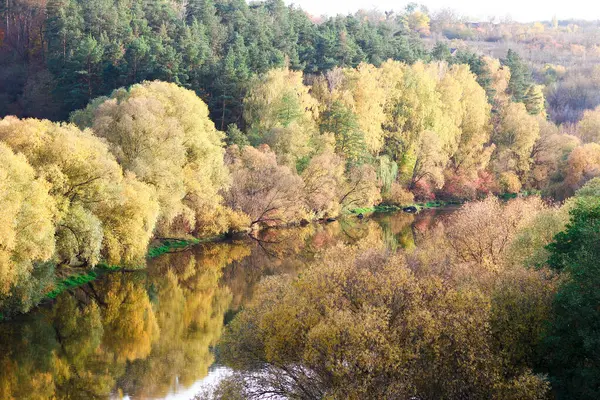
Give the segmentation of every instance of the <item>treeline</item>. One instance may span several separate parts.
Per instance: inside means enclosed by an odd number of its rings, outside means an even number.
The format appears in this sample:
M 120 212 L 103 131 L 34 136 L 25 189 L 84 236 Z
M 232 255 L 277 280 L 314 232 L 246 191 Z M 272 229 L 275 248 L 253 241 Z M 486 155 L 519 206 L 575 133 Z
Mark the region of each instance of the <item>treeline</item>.
M 136 267 L 143 265 L 149 243 L 152 238 L 202 237 L 243 230 L 251 226 L 278 225 L 337 215 L 342 208 L 371 206 L 379 201 L 379 188 L 374 169 L 366 164 L 346 168 L 341 157 L 324 148 L 322 154 L 311 159 L 302 175 L 279 161 L 267 145 L 259 148 L 231 146 L 225 154 L 223 133 L 218 131 L 208 117 L 208 108 L 193 92 L 168 83 L 153 82 L 115 91 L 110 98 L 99 98 L 84 109 L 73 114 L 72 119 L 80 125 L 11 117 L 0 120 L 0 166 L 1 220 L 0 306 L 5 315 L 30 309 L 54 284 L 56 266 L 91 267 L 100 262 L 116 265 Z
M 492 197 L 466 205 L 445 222 L 419 236 L 419 246 L 396 253 L 367 238 L 353 246 L 340 245 L 319 256 L 300 274 L 272 276 L 262 281 L 251 304 L 236 315 L 219 343 L 219 360 L 235 370 L 213 390 L 200 394 L 197 399 L 256 399 L 271 395 L 304 399 L 331 398 L 396 399 L 400 398 L 579 399 L 597 398 L 600 379 L 598 372 L 598 261 L 600 241 L 600 179 L 596 177 L 560 208 L 544 205 L 539 198 L 518 199 L 503 203 Z
M 3 225 L 2 302 L 7 310 L 28 310 L 53 283 L 53 265 L 92 266 L 101 261 L 118 265 L 141 265 L 151 238 L 203 237 L 256 227 L 290 224 L 337 216 L 343 211 L 382 203 L 400 205 L 434 198 L 467 200 L 494 194 L 536 190 L 561 198 L 570 195 L 599 172 L 600 148 L 595 130 L 595 112 L 582 121 L 582 139 L 562 133 L 544 120 L 543 97 L 525 97 L 524 102 L 516 102 L 508 69 L 497 60 L 482 58 L 486 71 L 490 71 L 489 92 L 485 91 L 467 65 L 442 62 L 406 64 L 390 60 L 377 67 L 364 63 L 355 68 L 338 68 L 307 80 L 301 72 L 286 68 L 274 69 L 251 80 L 243 104 L 243 131 L 231 123 L 226 134 L 216 129 L 205 103 L 191 91 L 170 83 L 146 82 L 93 100 L 86 108 L 72 113 L 70 123 L 8 117 L 0 121 L 0 141 L 3 153 Z
M 250 4 L 242 0 L 149 0 L 39 0 L 33 1 L 9 0 L 0 4 L 0 67 L 0 115 L 12 114 L 19 116 L 65 120 L 70 112 L 83 107 L 95 97 L 110 94 L 114 89 L 148 80 L 160 80 L 173 82 L 196 91 L 208 104 L 213 120 L 221 130 L 241 119 L 241 103 L 249 78 L 275 67 L 289 66 L 307 73 L 323 72 L 337 66 L 354 67 L 363 61 L 378 65 L 389 58 L 412 62 L 426 54 L 416 34 L 406 27 L 400 15 L 381 20 L 358 16 L 334 17 L 320 23 L 298 8 L 285 6 L 282 0 L 272 0 Z

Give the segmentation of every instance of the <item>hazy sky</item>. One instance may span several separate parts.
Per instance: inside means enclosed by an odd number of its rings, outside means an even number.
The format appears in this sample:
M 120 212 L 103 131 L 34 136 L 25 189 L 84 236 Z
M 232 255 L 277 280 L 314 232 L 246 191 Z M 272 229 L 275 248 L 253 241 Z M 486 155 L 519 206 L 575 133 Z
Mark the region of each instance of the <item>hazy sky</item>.
M 485 19 L 489 16 L 503 17 L 509 15 L 514 20 L 524 22 L 539 20 L 549 20 L 555 15 L 560 19 L 578 18 L 589 20 L 600 19 L 600 1 L 596 0 L 491 0 L 417 0 L 416 3 L 425 4 L 431 11 L 446 8 L 455 9 L 459 14 L 471 17 L 475 19 Z M 285 0 L 289 4 L 296 4 L 308 12 L 315 15 L 343 13 L 342 14 L 352 13 L 361 8 L 376 8 L 382 11 L 391 9 L 400 10 L 411 0 Z

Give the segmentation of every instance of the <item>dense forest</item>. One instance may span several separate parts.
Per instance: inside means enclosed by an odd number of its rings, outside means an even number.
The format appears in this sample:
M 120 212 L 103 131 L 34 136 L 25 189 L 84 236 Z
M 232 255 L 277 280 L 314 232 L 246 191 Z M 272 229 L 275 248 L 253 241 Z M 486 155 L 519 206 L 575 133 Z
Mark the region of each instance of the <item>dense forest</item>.
M 258 397 L 256 387 L 292 398 L 496 398 L 500 399 L 597 398 L 599 388 L 597 269 L 600 193 L 600 75 L 594 64 L 577 64 L 578 52 L 592 53 L 580 40 L 593 41 L 598 27 L 586 24 L 582 35 L 575 23 L 470 23 L 448 12 L 433 13 L 412 3 L 401 12 L 360 11 L 353 15 L 317 18 L 280 0 L 247 3 L 243 0 L 5 0 L 0 6 L 0 314 L 5 319 L 31 310 L 67 275 L 96 268 L 143 269 L 150 247 L 168 241 L 216 237 L 368 213 L 376 207 L 398 208 L 431 202 L 468 202 L 446 228 L 428 233 L 424 248 L 396 255 L 366 244 L 339 249 L 314 263 L 302 276 L 267 279 L 253 302 L 228 326 L 219 355 L 239 372 L 222 384 L 223 398 Z M 533 57 L 538 43 L 559 43 L 546 59 Z M 528 197 L 502 204 L 496 197 Z M 576 334 L 568 331 L 574 320 L 581 326 Z

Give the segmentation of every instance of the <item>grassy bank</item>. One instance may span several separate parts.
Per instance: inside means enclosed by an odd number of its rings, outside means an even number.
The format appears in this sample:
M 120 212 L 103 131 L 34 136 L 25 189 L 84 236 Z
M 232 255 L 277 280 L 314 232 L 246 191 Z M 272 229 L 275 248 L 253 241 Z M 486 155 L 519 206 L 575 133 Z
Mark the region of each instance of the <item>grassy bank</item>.
M 45 294 L 45 298 L 53 300 L 64 291 L 75 288 L 88 283 L 107 273 L 123 270 L 122 266 L 111 266 L 104 264 L 98 264 L 93 269 L 86 271 L 72 274 L 58 281 L 52 291 Z M 170 252 L 179 251 L 194 245 L 205 242 L 220 240 L 224 236 L 216 236 L 203 239 L 167 239 L 159 241 L 159 245 L 151 246 L 148 251 L 147 258 L 151 259 Z M 140 270 L 144 269 L 142 266 Z
M 102 263 L 90 269 L 67 273 L 67 275 L 62 277 L 57 277 L 56 282 L 51 290 L 43 295 L 41 302 L 54 300 L 62 293 L 68 290 L 73 289 L 93 281 L 106 274 L 123 270 L 123 266 L 113 266 Z M 215 236 L 202 239 L 171 239 L 159 240 L 157 244 L 150 247 L 147 254 L 147 258 L 151 259 L 167 253 L 179 251 L 194 245 L 224 239 L 223 235 L 219 236 Z M 4 316 L 0 311 L 0 322 L 4 321 Z M 141 266 L 138 268 L 143 271 L 144 267 Z
M 354 215 L 361 214 L 377 213 L 398 212 L 408 207 L 414 207 L 419 211 L 426 209 L 433 209 L 452 206 L 462 205 L 469 200 L 452 200 L 448 201 L 438 200 L 416 203 L 405 205 L 379 205 L 371 207 L 356 208 L 349 211 L 349 213 Z M 498 198 L 506 201 L 520 197 L 526 197 L 540 195 L 540 191 L 524 191 L 519 193 L 506 193 L 497 195 Z
M 372 207 L 368 207 L 358 208 L 350 210 L 350 213 L 355 215 L 359 214 L 380 213 L 398 212 L 408 207 L 414 207 L 419 211 L 425 209 L 431 209 L 440 208 L 453 205 L 460 205 L 464 202 L 456 201 L 431 201 L 429 202 L 416 203 L 407 205 L 400 206 L 394 205 L 379 205 Z

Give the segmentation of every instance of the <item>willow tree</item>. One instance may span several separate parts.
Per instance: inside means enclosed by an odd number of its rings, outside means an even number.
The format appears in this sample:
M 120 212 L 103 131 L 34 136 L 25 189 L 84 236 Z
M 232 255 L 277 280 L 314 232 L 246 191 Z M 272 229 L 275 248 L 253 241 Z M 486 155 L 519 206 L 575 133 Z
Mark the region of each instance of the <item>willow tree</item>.
M 22 155 L 16 155 L 5 145 L 0 142 L 0 202 L 1 206 L 0 211 L 0 306 L 3 298 L 10 290 L 17 281 L 30 279 L 33 263 L 47 260 L 54 254 L 54 234 L 55 204 L 53 199 L 48 192 L 50 185 L 42 179 L 36 178 L 35 170 L 31 167 Z
M 376 155 L 381 151 L 384 144 L 383 124 L 385 120 L 384 109 L 386 94 L 382 87 L 381 70 L 369 64 L 361 63 L 357 68 L 335 69 L 316 79 L 313 84 L 311 93 L 318 100 L 320 112 L 324 112 L 330 109 L 335 104 L 341 104 L 355 115 L 357 128 L 363 135 L 366 148 L 372 155 Z
M 125 170 L 133 172 L 138 178 L 156 189 L 160 205 L 160 214 L 157 228 L 159 235 L 201 233 L 219 233 L 227 230 L 227 223 L 218 218 L 223 214 L 221 191 L 229 185 L 229 175 L 224 163 L 223 134 L 217 130 L 209 118 L 207 105 L 192 92 L 173 84 L 156 81 L 135 85 L 128 89 L 118 89 L 107 99 L 92 102 L 86 109 L 73 113 L 72 120 L 80 126 L 91 126 L 97 135 L 107 140 L 111 151 Z
M 460 88 L 460 131 L 456 145 L 456 150 L 451 157 L 451 163 L 454 173 L 466 174 L 473 178 L 477 170 L 485 168 L 489 159 L 489 148 L 485 147 L 489 141 L 491 132 L 490 115 L 491 107 L 487 102 L 485 90 L 477 83 L 476 78 L 469 70 L 466 65 L 453 66 L 449 73 L 456 81 Z
M 384 89 L 388 94 L 385 107 L 386 119 L 384 125 L 387 151 L 398 163 L 400 180 L 410 184 L 417 159 L 421 134 L 427 129 L 432 128 L 436 113 L 440 110 L 441 102 L 436 90 L 436 78 L 430 69 L 422 63 L 418 63 L 410 67 L 394 61 L 388 61 L 382 65 L 382 80 L 385 84 Z
M 49 193 L 55 201 L 57 210 L 56 229 L 56 254 L 59 262 L 95 265 L 102 257 L 111 263 L 135 264 L 143 261 L 155 225 L 157 209 L 154 190 L 131 177 L 125 179 L 121 168 L 103 140 L 94 136 L 90 130 L 81 130 L 73 125 L 55 123 L 30 119 L 21 121 L 12 116 L 0 121 L 0 139 L 15 151 L 23 153 L 38 175 L 50 183 Z
M 490 108 L 487 103 L 485 91 L 479 86 L 475 77 L 466 65 L 457 65 L 449 67 L 446 63 L 417 64 L 410 66 L 388 60 L 381 68 L 381 85 L 386 94 L 384 131 L 386 139 L 385 152 L 398 162 L 401 181 L 414 187 L 420 183 L 435 189 L 441 189 L 447 177 L 459 174 L 466 175 L 472 180 L 476 179 L 477 171 L 485 168 L 487 151 L 484 146 L 489 140 L 489 114 Z

